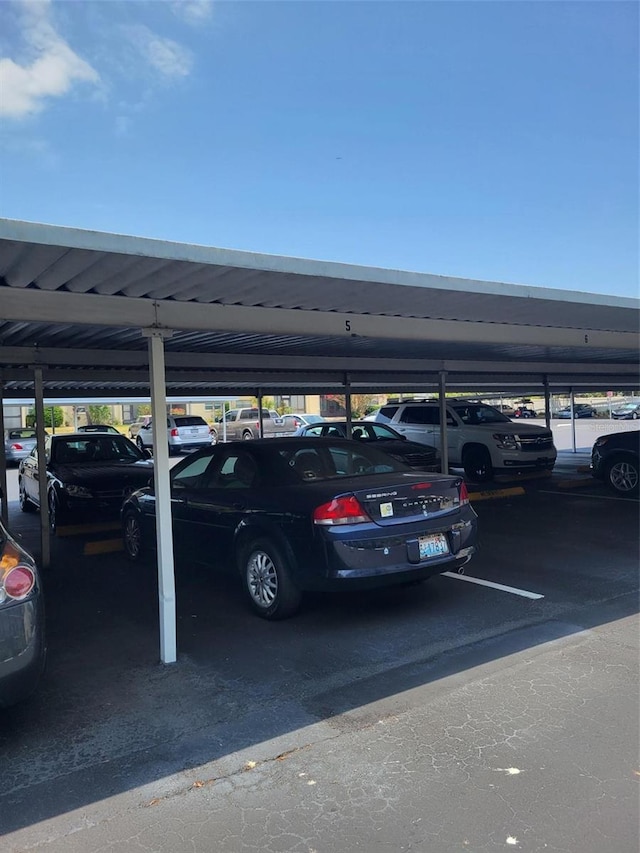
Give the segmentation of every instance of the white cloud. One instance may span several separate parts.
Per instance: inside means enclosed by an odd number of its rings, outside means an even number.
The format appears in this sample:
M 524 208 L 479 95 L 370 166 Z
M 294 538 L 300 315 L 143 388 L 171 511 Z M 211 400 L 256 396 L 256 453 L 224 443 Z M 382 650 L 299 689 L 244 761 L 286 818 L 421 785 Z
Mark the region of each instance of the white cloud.
M 166 77 L 185 77 L 190 73 L 193 62 L 191 53 L 185 48 L 173 40 L 159 36 L 146 26 L 142 25 L 133 25 L 125 28 L 127 35 L 134 46 L 154 69 Z
M 92 66 L 75 53 L 54 27 L 50 15 L 51 5 L 49 0 L 20 0 L 22 32 L 28 51 L 28 60 L 21 64 L 8 57 L 0 58 L 0 115 L 19 118 L 38 112 L 45 106 L 47 98 L 58 97 L 69 92 L 73 85 L 80 82 L 98 84 L 100 77 Z
M 171 7 L 175 15 L 189 24 L 196 26 L 211 18 L 213 5 L 212 0 L 173 0 Z

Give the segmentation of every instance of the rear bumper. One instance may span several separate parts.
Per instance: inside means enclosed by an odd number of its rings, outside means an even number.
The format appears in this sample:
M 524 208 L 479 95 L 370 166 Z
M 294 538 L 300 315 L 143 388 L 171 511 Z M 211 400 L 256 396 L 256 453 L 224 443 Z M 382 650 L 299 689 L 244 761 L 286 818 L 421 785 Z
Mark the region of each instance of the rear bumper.
M 471 506 L 466 506 L 453 517 L 443 517 L 428 524 L 418 522 L 409 526 L 407 530 L 389 535 L 382 528 L 378 531 L 366 530 L 360 535 L 355 525 L 350 532 L 330 530 L 323 531 L 327 569 L 323 576 L 306 575 L 305 588 L 329 591 L 352 588 L 369 588 L 395 585 L 407 581 L 424 579 L 443 572 L 460 570 L 474 554 L 477 534 L 477 517 Z M 418 539 L 436 533 L 443 533 L 448 543 L 448 554 L 420 559 Z

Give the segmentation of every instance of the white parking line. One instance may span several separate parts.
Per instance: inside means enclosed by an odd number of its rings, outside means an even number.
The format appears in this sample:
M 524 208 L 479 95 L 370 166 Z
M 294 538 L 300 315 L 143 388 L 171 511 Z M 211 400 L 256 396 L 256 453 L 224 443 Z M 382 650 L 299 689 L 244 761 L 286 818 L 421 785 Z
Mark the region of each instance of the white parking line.
M 594 495 L 586 494 L 582 492 L 578 496 L 582 498 L 589 498 L 599 500 L 608 500 L 629 502 L 632 498 L 632 496 L 628 497 L 617 497 L 613 495 L 597 494 Z M 538 490 L 538 494 L 558 495 L 569 496 L 576 496 L 576 493 L 571 491 L 572 490 L 562 491 Z
M 544 595 L 501 584 L 451 572 L 444 572 L 443 575 L 444 576 L 492 588 L 514 594 L 531 599 L 539 599 L 544 598 Z

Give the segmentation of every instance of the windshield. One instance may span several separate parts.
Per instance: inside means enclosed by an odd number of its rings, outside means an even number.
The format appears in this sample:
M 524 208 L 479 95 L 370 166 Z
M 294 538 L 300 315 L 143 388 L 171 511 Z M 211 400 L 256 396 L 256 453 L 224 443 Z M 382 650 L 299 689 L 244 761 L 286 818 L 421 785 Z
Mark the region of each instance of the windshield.
M 52 461 L 65 464 L 72 464 L 122 461 L 129 462 L 138 461 L 146 457 L 127 439 L 123 436 L 103 434 L 99 435 L 89 435 L 85 438 L 74 437 L 73 439 L 56 441 L 53 445 L 53 456 Z
M 471 425 L 502 423 L 511 423 L 510 419 L 496 409 L 486 404 L 453 404 L 451 407 L 456 413 L 463 423 Z

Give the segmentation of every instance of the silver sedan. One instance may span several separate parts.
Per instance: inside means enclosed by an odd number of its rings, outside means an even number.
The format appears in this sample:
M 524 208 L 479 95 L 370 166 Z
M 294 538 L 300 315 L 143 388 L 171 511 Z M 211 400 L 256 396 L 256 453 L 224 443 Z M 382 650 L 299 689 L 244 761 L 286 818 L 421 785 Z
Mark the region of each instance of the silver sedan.
M 33 428 L 16 428 L 4 430 L 4 441 L 5 453 L 7 464 L 17 464 L 29 455 L 36 444 L 36 430 Z

